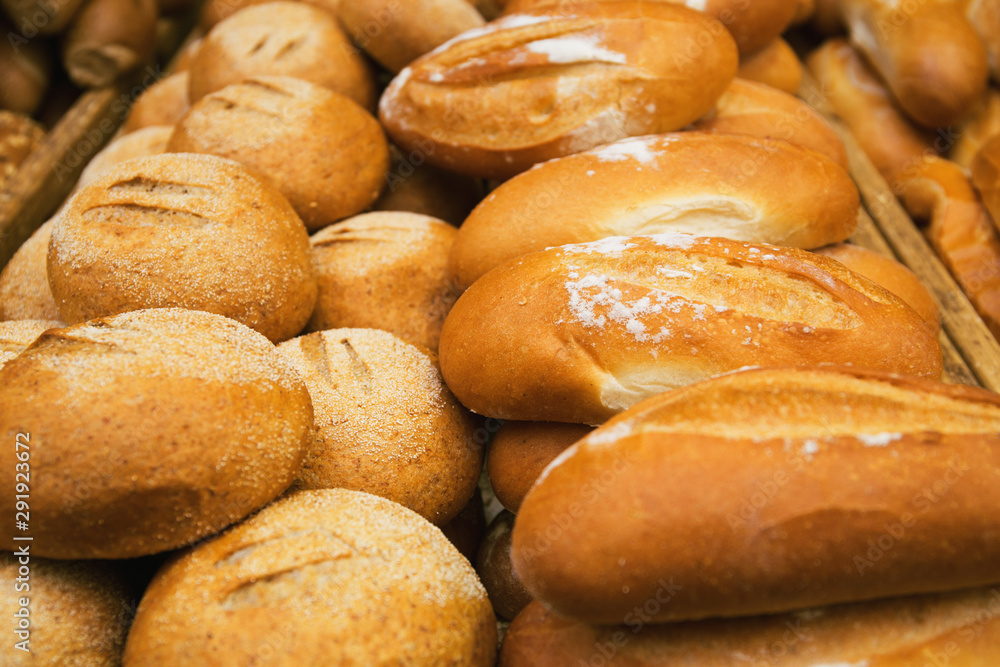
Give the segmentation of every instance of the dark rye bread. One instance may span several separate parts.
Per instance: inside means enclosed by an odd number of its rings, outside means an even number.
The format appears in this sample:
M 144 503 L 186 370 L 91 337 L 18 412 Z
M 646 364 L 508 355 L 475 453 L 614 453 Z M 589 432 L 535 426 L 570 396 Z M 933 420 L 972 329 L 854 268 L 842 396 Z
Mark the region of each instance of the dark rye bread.
M 652 397 L 612 420 L 569 449 L 548 467 L 522 503 L 513 532 L 512 558 L 517 575 L 536 599 L 561 615 L 596 624 L 622 624 L 631 610 L 662 593 L 663 581 L 680 587 L 649 616 L 656 622 L 764 614 L 851 601 L 948 590 L 1000 582 L 1000 533 L 996 529 L 1000 499 L 1000 396 L 982 389 L 841 367 L 746 370 Z

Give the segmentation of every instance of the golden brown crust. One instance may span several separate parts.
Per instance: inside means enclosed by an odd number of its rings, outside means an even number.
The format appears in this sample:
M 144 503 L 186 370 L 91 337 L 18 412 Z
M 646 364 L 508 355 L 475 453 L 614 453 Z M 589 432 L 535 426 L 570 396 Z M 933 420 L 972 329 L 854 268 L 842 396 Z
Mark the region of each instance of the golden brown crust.
M 972 183 L 978 191 L 997 228 L 1000 229 L 1000 136 L 996 136 L 985 144 L 975 157 L 971 165 Z
M 216 315 L 176 309 L 138 311 L 48 332 L 0 370 L 0 402 L 19 408 L 0 413 L 0 435 L 13 444 L 18 433 L 28 434 L 31 476 L 31 511 L 44 519 L 31 522 L 32 554 L 55 558 L 127 558 L 176 548 L 213 533 L 266 504 L 290 485 L 301 466 L 313 423 L 308 391 L 296 373 L 265 338 L 238 323 Z M 0 482 L 13 489 L 16 459 L 14 446 L 0 451 Z M 13 505 L 9 507 L 1 537 L 9 544 L 14 530 Z
M 487 457 L 487 466 L 490 482 L 497 498 L 505 508 L 516 514 L 524 497 L 542 471 L 567 448 L 590 433 L 594 429 L 586 425 L 551 422 L 535 422 L 507 421 L 500 427 L 490 445 Z
M 885 82 L 902 108 L 912 119 L 926 127 L 945 127 L 959 121 L 979 102 L 985 91 L 989 74 L 987 56 L 983 43 L 957 3 L 933 2 L 904 6 L 892 0 L 841 0 L 841 9 L 853 43 L 866 57 Z
M 533 599 L 513 571 L 510 556 L 511 537 L 515 516 L 505 509 L 494 518 L 479 549 L 476 562 L 476 570 L 487 592 L 494 611 L 500 618 L 511 620 Z
M 349 97 L 366 109 L 374 109 L 377 97 L 373 73 L 361 54 L 350 42 L 332 15 L 308 4 L 296 2 L 272 2 L 262 5 L 249 6 L 217 24 L 203 39 L 190 70 L 189 96 L 192 102 L 250 76 L 288 76 L 308 81 Z
M 36 28 L 39 34 L 46 35 L 55 35 L 63 33 L 72 20 L 76 17 L 85 0 L 68 0 L 41 5 L 35 0 L 1 0 L 0 5 L 19 28 L 26 25 Z
M 833 129 L 823 117 L 800 99 L 767 85 L 735 78 L 711 111 L 690 126 L 696 130 L 750 135 L 755 137 L 783 140 L 812 150 L 831 158 L 846 170 L 848 166 L 846 149 Z
M 271 505 L 252 518 L 216 538 L 171 560 L 157 575 L 144 596 L 126 646 L 125 664 L 194 664 L 216 667 L 265 660 L 270 665 L 305 665 L 329 662 L 332 656 L 344 664 L 370 665 L 387 664 L 493 666 L 496 649 L 496 625 L 487 597 L 471 566 L 434 526 L 397 504 L 366 494 L 339 489 L 297 492 Z
M 468 503 L 452 520 L 445 524 L 440 526 L 441 531 L 455 547 L 470 563 L 474 563 L 478 548 L 486 528 L 486 524 L 483 497 L 481 491 L 477 489 Z
M 666 664 L 696 664 L 702 667 L 730 667 L 737 664 L 768 665 L 779 655 L 781 667 L 816 667 L 823 665 L 877 665 L 881 667 L 906 667 L 935 661 L 954 667 L 977 667 L 1000 660 L 1000 588 L 993 586 L 956 592 L 875 601 L 808 610 L 773 616 L 666 624 L 646 624 L 644 607 L 632 612 L 617 626 L 592 626 L 560 618 L 536 602 L 528 606 L 506 632 L 498 667 L 542 667 L 552 664 L 590 664 L 594 657 L 610 655 L 603 664 L 613 667 L 659 667 Z M 645 604 L 652 610 L 670 598 L 669 590 Z
M 993 529 L 992 508 L 1000 491 L 1000 396 L 980 389 L 847 368 L 818 367 L 759 370 L 731 374 L 654 397 L 614 419 L 571 448 L 547 469 L 523 502 L 514 531 L 512 557 L 517 574 L 534 596 L 558 613 L 592 623 L 622 623 L 626 615 L 673 581 L 681 589 L 650 616 L 655 622 L 762 614 L 830 604 L 983 585 L 1000 579 L 1000 536 Z
M 54 220 L 49 220 L 42 224 L 17 251 L 0 273 L 0 320 L 19 320 L 23 319 L 56 320 L 61 317 L 51 292 L 47 278 L 46 261 L 49 241 Z
M 288 77 L 260 76 L 245 79 L 201 98 L 179 120 L 168 145 L 171 152 L 208 153 L 235 160 L 279 189 L 302 219 L 308 229 L 313 231 L 366 209 L 376 200 L 385 184 L 384 177 L 389 165 L 388 146 L 383 132 L 377 121 L 351 99 L 309 82 Z
M 439 220 L 417 214 L 401 212 L 366 213 L 327 228 L 311 237 L 312 253 L 319 290 L 318 300 L 307 328 L 311 332 L 344 327 L 381 329 L 388 331 L 407 341 L 437 351 L 441 328 L 458 295 L 448 282 L 448 259 L 457 235 L 454 228 Z
M 27 634 L 20 636 L 15 633 L 4 650 L 4 664 L 10 667 L 83 667 L 120 665 L 127 632 L 137 602 L 131 589 L 116 564 L 87 561 L 56 561 L 38 558 L 32 554 L 27 557 L 0 552 L 0 584 L 5 592 L 0 597 L 0 613 L 17 629 L 19 618 L 14 614 L 23 613 L 22 600 L 27 603 Z M 15 649 L 13 645 L 26 637 L 30 652 Z M 15 548 L 29 543 L 15 543 Z
M 49 284 L 64 320 L 73 323 L 135 309 L 158 307 L 182 307 L 226 315 L 259 331 L 274 341 L 288 340 L 302 330 L 315 304 L 316 288 L 306 230 L 285 199 L 234 162 L 207 155 L 167 154 L 125 162 L 76 194 L 57 216 L 49 246 L 48 263 Z
M 410 0 L 404 3 L 397 0 L 351 0 L 340 4 L 337 15 L 347 32 L 355 37 L 355 43 L 382 65 L 393 72 L 398 72 L 412 61 L 465 31 L 481 27 L 486 21 L 466 0 Z
M 985 143 L 996 136 L 1000 136 L 1000 89 L 991 86 L 984 99 L 967 119 L 956 128 L 953 139 L 953 145 L 948 154 L 948 159 L 969 170 L 975 157 Z
M 762 49 L 750 55 L 741 57 L 740 66 L 737 74 L 739 78 L 765 84 L 792 95 L 797 93 L 801 85 L 803 70 L 802 64 L 795 53 L 785 40 L 778 38 Z
M 79 86 L 96 87 L 109 85 L 123 74 L 149 62 L 154 55 L 157 12 L 155 0 L 87 0 L 70 26 L 63 43 L 63 63 L 72 81 Z
M 965 13 L 970 23 L 979 35 L 986 50 L 988 60 L 994 81 L 1000 83 L 1000 5 L 990 0 L 966 0 L 965 5 Z
M 41 334 L 50 329 L 64 327 L 66 323 L 56 320 L 39 320 L 26 319 L 16 320 L 0 321 L 0 367 L 14 358 L 35 341 Z
M 18 37 L 18 32 L 0 17 L 0 28 L 7 38 L 0 42 L 0 109 L 26 114 L 33 114 L 38 108 L 49 86 L 52 66 L 52 57 L 46 44 L 39 40 L 26 40 L 12 39 L 11 35 Z
M 632 1 L 593 3 L 572 16 L 548 17 L 545 8 L 506 16 L 478 30 L 470 31 L 414 62 L 394 79 L 380 101 L 380 118 L 396 144 L 408 151 L 423 146 L 429 162 L 455 171 L 491 178 L 508 178 L 539 162 L 627 137 L 677 130 L 707 112 L 735 74 L 737 62 L 736 46 L 720 22 L 678 5 Z
M 174 126 L 189 106 L 188 93 L 188 72 L 182 71 L 170 75 L 158 81 L 145 90 L 135 101 L 123 125 L 123 132 L 129 133 L 148 126 Z
M 451 279 L 458 289 L 465 289 L 491 269 L 515 257 L 555 246 L 599 240 L 604 237 L 677 232 L 812 249 L 847 239 L 856 227 L 859 203 L 858 191 L 847 172 L 827 157 L 787 142 L 718 133 L 684 132 L 622 140 L 599 148 L 546 162 L 504 183 L 487 197 L 461 226 L 450 260 Z
M 28 117 L 19 113 L 0 110 L 0 191 L 4 188 L 5 184 L 16 172 L 20 166 L 43 140 L 45 135 L 44 131 L 41 126 Z
M 260 4 L 265 4 L 275 0 L 209 0 L 204 4 L 200 18 L 200 28 L 207 32 L 218 23 L 233 14 L 247 7 Z M 326 12 L 333 17 L 337 17 L 342 0 L 302 0 L 304 4 L 308 4 Z
M 471 416 L 455 399 L 443 382 L 435 359 L 427 349 L 409 344 L 387 332 L 371 329 L 334 329 L 297 338 L 279 346 L 279 352 L 301 373 L 308 388 L 314 405 L 316 431 L 295 487 L 308 489 L 341 488 L 357 490 L 393 500 L 439 525 L 449 522 L 462 510 L 473 494 L 482 469 L 483 453 L 472 437 L 475 425 Z
M 167 152 L 167 145 L 173 130 L 172 124 L 145 127 L 121 136 L 111 141 L 107 146 L 94 156 L 81 173 L 75 188 L 77 190 L 96 181 L 118 165 L 132 159 L 157 155 Z
M 901 167 L 935 153 L 936 133 L 918 127 L 895 106 L 885 88 L 850 44 L 845 39 L 833 39 L 826 42 L 809 56 L 807 66 L 837 114 L 846 124 L 881 174 L 887 177 Z
M 909 305 L 930 325 L 937 331 L 941 327 L 941 316 L 937 305 L 927 288 L 913 272 L 900 262 L 856 245 L 841 243 L 816 250 L 817 253 L 839 261 L 852 271 L 870 280 L 898 296 Z
M 449 386 L 462 403 L 479 414 L 498 418 L 597 424 L 650 395 L 743 367 L 837 363 L 940 378 L 943 358 L 935 334 L 914 311 L 894 295 L 847 270 L 837 262 L 801 250 L 676 234 L 613 238 L 591 243 L 558 247 L 511 260 L 482 277 L 458 300 L 443 328 L 440 349 L 442 371 Z

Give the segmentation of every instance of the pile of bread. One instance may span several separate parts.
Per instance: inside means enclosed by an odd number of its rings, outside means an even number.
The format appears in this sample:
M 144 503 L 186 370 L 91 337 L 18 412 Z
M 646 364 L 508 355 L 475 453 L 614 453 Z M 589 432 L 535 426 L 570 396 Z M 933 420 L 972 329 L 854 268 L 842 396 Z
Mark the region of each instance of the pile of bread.
M 762 80 L 794 89 L 801 72 L 779 34 L 814 11 L 804 2 L 514 1 L 491 22 L 465 2 L 237 3 L 218 1 L 204 7 L 205 35 L 173 73 L 139 98 L 120 137 L 90 163 L 74 195 L 19 251 L 0 276 L 0 488 L 24 491 L 30 522 L 5 500 L 0 542 L 29 535 L 33 656 L 3 649 L 12 664 L 239 665 L 361 664 L 492 665 L 498 654 L 498 620 L 510 621 L 498 657 L 503 665 L 819 665 L 988 664 L 1000 654 L 1000 552 L 1000 396 L 943 382 L 937 306 L 916 277 L 900 264 L 845 242 L 857 225 L 860 201 L 836 133 L 808 105 Z M 16 613 L 20 555 L 5 554 L 0 568 L 2 616 Z

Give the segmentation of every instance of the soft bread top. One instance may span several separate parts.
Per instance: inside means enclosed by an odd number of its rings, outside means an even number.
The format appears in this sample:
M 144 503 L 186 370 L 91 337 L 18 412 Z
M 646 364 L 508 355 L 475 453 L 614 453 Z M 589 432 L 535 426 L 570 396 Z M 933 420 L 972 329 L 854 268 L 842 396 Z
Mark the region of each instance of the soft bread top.
M 786 142 L 738 135 L 686 132 L 622 140 L 615 143 L 541 164 L 502 185 L 477 207 L 461 227 L 450 260 L 453 284 L 463 289 L 497 265 L 514 257 L 554 246 L 598 240 L 604 237 L 676 232 L 806 248 L 813 248 L 845 240 L 856 227 L 859 202 L 858 191 L 847 173 L 829 158 Z
M 443 376 L 458 399 L 475 412 L 496 418 L 597 424 L 648 396 L 746 366 L 802 365 L 839 363 L 939 378 L 943 359 L 935 335 L 920 316 L 898 298 L 832 260 L 796 249 L 676 234 L 650 236 L 612 237 L 595 242 L 554 248 L 513 259 L 483 276 L 458 300 L 445 323 L 439 347 Z
M 430 163 L 464 173 L 494 178 L 509 178 L 536 163 L 627 137 L 678 130 L 707 112 L 735 75 L 738 64 L 735 44 L 720 22 L 681 5 L 632 1 L 591 3 L 572 16 L 549 16 L 544 9 L 506 17 L 460 35 L 404 69 L 388 87 L 380 102 L 380 118 L 396 145 L 408 151 L 419 148 Z

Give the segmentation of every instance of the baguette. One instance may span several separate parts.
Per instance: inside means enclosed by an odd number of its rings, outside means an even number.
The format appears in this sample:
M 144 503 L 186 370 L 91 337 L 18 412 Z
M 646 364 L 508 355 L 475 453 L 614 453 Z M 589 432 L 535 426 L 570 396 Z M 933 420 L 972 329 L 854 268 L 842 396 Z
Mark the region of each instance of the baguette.
M 544 9 L 522 14 L 512 14 L 456 38 L 405 68 L 391 83 L 380 101 L 380 118 L 394 141 L 404 151 L 422 150 L 428 162 L 458 172 L 504 180 L 542 161 L 627 137 L 677 130 L 705 114 L 730 82 L 738 66 L 735 44 L 720 22 L 679 5 L 631 0 L 596 2 L 572 16 L 547 17 Z
M 859 192 L 847 172 L 827 157 L 784 141 L 718 133 L 687 132 L 622 140 L 609 145 L 544 163 L 504 183 L 477 207 L 461 227 L 450 260 L 452 283 L 464 290 L 495 266 L 520 255 L 564 244 L 594 241 L 610 236 L 679 232 L 810 249 L 846 240 L 858 224 Z
M 750 55 L 741 57 L 740 66 L 736 77 L 765 84 L 792 95 L 796 94 L 801 85 L 803 70 L 802 65 L 797 56 L 788 43 L 781 38 L 777 38 L 766 47 Z
M 586 244 L 563 246 L 513 259 L 488 273 L 460 297 L 444 324 L 439 351 L 444 378 L 458 399 L 475 412 L 493 418 L 597 424 L 651 395 L 749 365 L 769 366 L 837 363 L 940 378 L 943 357 L 933 330 L 896 296 L 854 274 L 833 260 L 800 250 L 678 234 L 652 236 L 613 237 Z
M 612 420 L 569 449 L 546 469 L 522 503 L 513 534 L 512 558 L 516 573 L 534 597 L 556 613 L 592 624 L 616 624 L 661 592 L 664 583 L 678 585 L 674 596 L 649 615 L 652 623 L 763 614 L 837 603 L 971 587 L 1000 581 L 1000 532 L 996 531 L 996 508 L 1000 500 L 1000 396 L 980 389 L 842 367 L 745 370 L 655 397 Z

